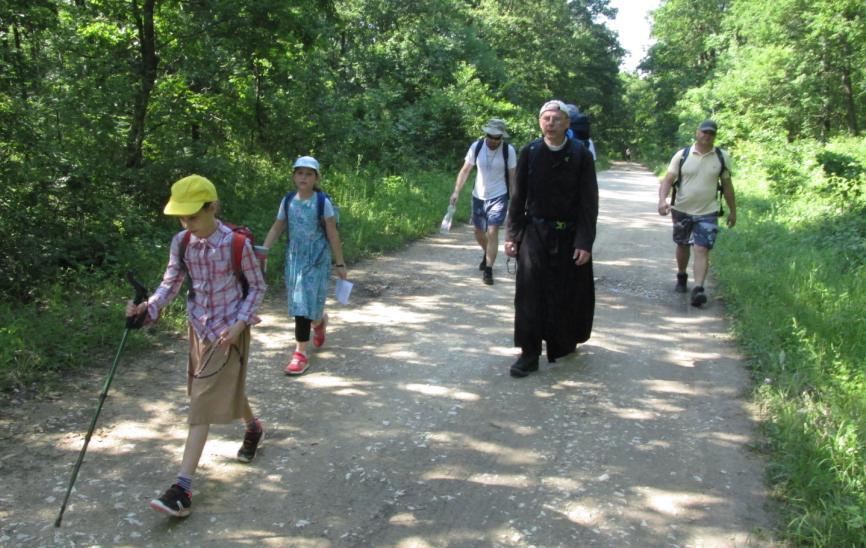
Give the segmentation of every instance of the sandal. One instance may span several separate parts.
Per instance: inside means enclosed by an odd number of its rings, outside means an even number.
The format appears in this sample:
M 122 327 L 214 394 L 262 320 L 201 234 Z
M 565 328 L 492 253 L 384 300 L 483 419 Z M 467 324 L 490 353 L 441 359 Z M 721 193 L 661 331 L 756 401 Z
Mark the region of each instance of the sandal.
M 302 375 L 309 367 L 309 361 L 306 355 L 299 352 L 295 351 L 292 359 L 288 365 L 284 369 L 285 374 L 290 375 Z
M 316 348 L 320 347 L 324 344 L 325 340 L 327 323 L 328 319 L 328 315 L 324 314 L 321 321 L 319 325 L 313 327 L 313 343 Z

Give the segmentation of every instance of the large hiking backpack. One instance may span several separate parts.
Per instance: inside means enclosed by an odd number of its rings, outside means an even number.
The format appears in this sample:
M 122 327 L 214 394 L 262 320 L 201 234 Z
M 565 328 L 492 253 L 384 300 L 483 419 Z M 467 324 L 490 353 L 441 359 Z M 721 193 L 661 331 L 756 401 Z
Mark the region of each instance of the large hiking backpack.
M 317 201 L 317 214 L 322 228 L 327 239 L 327 232 L 325 228 L 325 219 L 324 217 L 325 201 L 326 197 L 331 203 L 335 213 L 335 221 L 339 221 L 339 211 L 332 198 L 325 192 L 321 190 L 315 190 Z M 297 191 L 290 191 L 283 199 L 282 207 L 286 214 L 286 229 L 287 239 L 289 236 L 289 221 L 288 216 L 290 203 L 297 193 Z
M 231 247 L 231 263 L 233 272 L 241 284 L 243 299 L 248 295 L 249 285 L 241 265 L 243 251 L 246 241 L 250 241 L 251 246 L 255 246 L 255 242 L 252 230 L 245 226 L 240 226 L 222 221 L 220 222 L 232 230 L 233 236 Z M 189 270 L 185 260 L 185 253 L 191 238 L 191 232 L 186 230 L 181 239 L 179 251 L 181 262 L 181 267 L 187 279 L 189 278 Z M 191 281 L 189 281 L 188 288 L 188 299 L 193 299 L 195 294 Z
M 720 178 L 727 169 L 722 151 L 719 147 L 714 147 L 714 150 L 719 160 L 721 167 L 719 174 L 717 184 L 717 199 L 719 202 L 719 210 L 717 214 L 720 217 L 724 215 L 724 209 L 722 197 L 723 192 Z M 677 177 L 672 187 L 671 207 L 675 204 L 677 189 L 681 186 L 682 178 L 682 168 L 691 150 L 691 146 L 687 146 L 682 150 Z
M 507 198 L 510 194 L 510 186 L 508 165 L 509 151 L 510 146 L 504 139 L 501 143 L 503 150 L 503 155 L 505 170 L 506 196 Z M 478 162 L 479 154 L 484 143 L 484 139 L 482 138 L 475 143 L 474 150 L 474 156 L 477 166 Z
M 590 131 L 590 121 L 588 115 L 578 111 L 573 113 L 569 116 L 570 126 L 574 138 L 580 140 L 588 150 L 589 149 Z

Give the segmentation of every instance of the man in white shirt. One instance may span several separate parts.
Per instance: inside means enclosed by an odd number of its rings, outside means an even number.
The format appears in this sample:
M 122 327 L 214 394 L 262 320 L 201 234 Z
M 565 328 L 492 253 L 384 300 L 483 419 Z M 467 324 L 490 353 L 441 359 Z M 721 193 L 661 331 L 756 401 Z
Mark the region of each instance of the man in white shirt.
M 500 227 L 504 224 L 508 207 L 509 185 L 516 178 L 516 150 L 503 140 L 509 136 L 504 121 L 493 117 L 481 128 L 486 137 L 471 144 L 466 154 L 463 165 L 457 176 L 455 189 L 450 199 L 451 205 L 456 205 L 461 190 L 473 168 L 476 167 L 476 177 L 472 195 L 472 222 L 474 226 L 475 237 L 484 254 L 478 268 L 483 272 L 482 281 L 489 286 L 493 284 L 492 268 L 498 252 L 498 235 Z

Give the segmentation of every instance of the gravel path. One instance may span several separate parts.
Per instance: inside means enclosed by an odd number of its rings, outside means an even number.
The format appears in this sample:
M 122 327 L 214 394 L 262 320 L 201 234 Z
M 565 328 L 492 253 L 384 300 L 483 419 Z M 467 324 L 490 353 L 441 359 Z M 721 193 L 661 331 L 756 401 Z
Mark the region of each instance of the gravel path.
M 655 214 L 656 178 L 631 163 L 600 174 L 601 210 L 595 255 L 598 300 L 593 338 L 576 353 L 523 380 L 512 379 L 507 371 L 517 352 L 511 345 L 513 282 L 501 257 L 495 268 L 496 285 L 483 286 L 476 266 L 481 257 L 468 225 L 418 242 L 399 253 L 354 266 L 349 273 L 356 286 L 349 306 L 330 305 L 331 327 L 325 347 L 313 355 L 309 373 L 292 379 L 281 374 L 292 337 L 277 290 L 269 298 L 255 335 L 247 393 L 266 424 L 267 438 L 254 464 L 246 466 L 233 461 L 242 435 L 240 425 L 214 426 L 194 485 L 193 514 L 185 520 L 166 519 L 146 506 L 175 478 L 185 436 L 184 341 L 170 341 L 145 355 L 127 355 L 122 361 L 60 529 L 53 526 L 105 373 L 83 377 L 63 392 L 36 401 L 4 402 L 0 415 L 0 546 L 168 545 L 367 546 L 769 546 L 773 524 L 763 480 L 763 461 L 749 448 L 760 443 L 743 360 L 728 335 L 723 305 L 712 296 L 703 310 L 690 307 L 685 296 L 673 293 L 674 265 L 669 220 Z

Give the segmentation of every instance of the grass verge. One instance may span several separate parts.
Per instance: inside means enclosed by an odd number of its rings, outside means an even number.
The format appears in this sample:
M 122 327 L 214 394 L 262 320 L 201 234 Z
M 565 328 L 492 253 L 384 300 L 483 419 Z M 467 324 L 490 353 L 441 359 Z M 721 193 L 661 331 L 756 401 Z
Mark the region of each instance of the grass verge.
M 713 269 L 718 277 L 739 344 L 748 352 L 756 387 L 756 396 L 766 415 L 765 431 L 772 447 L 767 477 L 782 505 L 786 536 L 794 542 L 817 546 L 866 546 L 866 334 L 866 266 L 862 212 L 843 207 L 819 193 L 806 192 L 781 200 L 749 181 L 757 179 L 746 173 L 738 177 L 738 226 L 725 234 L 713 254 Z

